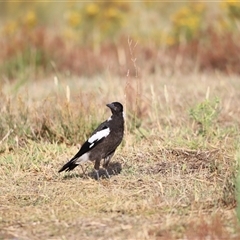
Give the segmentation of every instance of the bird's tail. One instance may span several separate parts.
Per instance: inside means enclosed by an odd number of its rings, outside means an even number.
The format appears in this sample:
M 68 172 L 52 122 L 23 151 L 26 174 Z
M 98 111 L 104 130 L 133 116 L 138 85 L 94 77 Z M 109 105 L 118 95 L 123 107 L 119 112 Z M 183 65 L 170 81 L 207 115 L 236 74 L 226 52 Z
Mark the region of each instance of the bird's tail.
M 65 170 L 65 171 L 69 171 L 73 170 L 77 165 L 78 167 L 78 164 L 76 164 L 76 159 L 72 159 L 64 165 L 63 166 L 58 172 L 60 173 L 61 172 Z

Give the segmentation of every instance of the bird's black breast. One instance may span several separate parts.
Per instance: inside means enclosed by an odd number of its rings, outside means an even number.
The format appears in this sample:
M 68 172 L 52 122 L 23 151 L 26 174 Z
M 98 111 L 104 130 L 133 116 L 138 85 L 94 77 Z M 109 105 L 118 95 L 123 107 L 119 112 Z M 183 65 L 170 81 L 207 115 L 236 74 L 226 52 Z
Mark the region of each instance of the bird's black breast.
M 108 121 L 108 126 L 110 129 L 110 133 L 96 148 L 97 152 L 95 153 L 94 151 L 93 155 L 101 154 L 101 158 L 105 158 L 116 150 L 116 149 L 120 144 L 122 142 L 124 131 L 124 121 L 122 118 L 118 119 L 114 119 L 114 117 L 112 120 Z

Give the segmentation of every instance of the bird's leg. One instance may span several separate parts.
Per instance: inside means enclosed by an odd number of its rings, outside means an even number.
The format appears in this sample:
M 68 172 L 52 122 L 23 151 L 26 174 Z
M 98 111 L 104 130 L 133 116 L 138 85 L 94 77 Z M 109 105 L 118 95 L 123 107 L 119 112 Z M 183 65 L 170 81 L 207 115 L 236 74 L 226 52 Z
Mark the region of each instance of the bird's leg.
M 105 173 L 108 179 L 109 177 L 110 179 L 110 176 L 107 170 L 107 169 L 110 159 L 109 157 L 108 157 L 104 159 L 103 167 L 105 171 Z
M 110 176 L 107 170 L 107 169 L 110 159 L 109 157 L 108 157 L 104 159 L 103 167 L 105 171 L 105 173 L 108 179 L 109 177 L 110 179 Z
M 113 157 L 114 152 L 108 156 L 104 159 L 103 167 L 105 171 L 107 178 L 110 178 L 110 176 L 107 170 L 107 168 L 111 159 L 112 155 Z
M 99 178 L 99 170 L 94 169 L 96 173 L 96 179 L 98 182 Z
M 86 176 L 86 169 L 83 168 L 82 164 L 79 164 L 81 168 L 84 175 Z
M 96 177 L 98 181 L 99 179 L 99 173 L 100 161 L 98 160 L 96 160 L 94 165 L 94 169 L 96 173 Z

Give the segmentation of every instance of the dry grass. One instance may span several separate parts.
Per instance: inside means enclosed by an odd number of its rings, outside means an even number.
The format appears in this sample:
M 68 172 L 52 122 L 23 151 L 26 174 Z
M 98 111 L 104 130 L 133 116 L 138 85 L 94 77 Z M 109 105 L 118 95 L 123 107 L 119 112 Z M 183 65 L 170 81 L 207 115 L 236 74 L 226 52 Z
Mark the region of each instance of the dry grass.
M 235 210 L 236 205 L 234 180 L 236 171 L 236 161 L 234 157 L 238 147 L 238 135 L 240 103 L 238 95 L 240 87 L 238 76 L 224 76 L 216 74 L 168 75 L 142 76 L 136 79 L 131 77 L 120 79 L 109 76 L 100 76 L 92 79 L 72 78 L 64 81 L 64 76 L 60 76 L 57 84 L 51 79 L 40 82 L 5 85 L 2 94 L 1 120 L 0 191 L 0 239 L 176 239 L 239 239 L 240 233 L 238 228 Z M 56 173 L 62 164 L 77 151 L 77 147 L 72 145 L 82 142 L 96 124 L 108 117 L 109 113 L 104 104 L 115 100 L 123 102 L 127 113 L 127 127 L 124 142 L 117 152 L 110 167 L 111 179 L 102 179 L 98 182 L 93 179 L 91 165 L 87 171 L 87 175 L 82 174 L 80 167 L 71 173 L 61 174 Z M 190 117 L 190 110 L 206 99 L 210 101 L 216 96 L 220 99 L 219 112 L 204 134 L 199 132 L 200 125 Z

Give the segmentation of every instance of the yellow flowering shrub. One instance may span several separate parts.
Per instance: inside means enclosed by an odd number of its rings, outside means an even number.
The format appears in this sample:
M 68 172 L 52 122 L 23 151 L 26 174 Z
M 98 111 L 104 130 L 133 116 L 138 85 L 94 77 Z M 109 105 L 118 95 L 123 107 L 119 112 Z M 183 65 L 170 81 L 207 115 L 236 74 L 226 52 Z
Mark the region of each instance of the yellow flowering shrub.
M 124 19 L 129 9 L 130 4 L 125 2 L 111 1 L 103 1 L 101 2 L 94 2 L 86 3 L 79 5 L 71 5 L 71 8 L 74 8 L 74 10 L 70 10 L 67 16 L 67 28 L 77 28 L 78 33 L 79 37 L 79 42 L 82 42 L 84 44 L 88 43 L 93 44 L 99 44 L 103 41 L 109 38 L 113 38 L 120 32 L 122 27 L 124 23 Z
M 95 17 L 99 12 L 100 8 L 99 10 L 99 7 L 97 3 L 91 3 L 87 5 L 85 11 L 87 16 L 91 17 Z
M 51 1 L 36 1 L 28 2 L 20 0 L 16 2 L 10 1 L 0 2 L 0 36 L 3 47 L 0 53 L 0 62 L 4 63 L 10 73 L 15 65 L 16 72 L 24 65 L 27 69 L 33 62 L 37 66 L 47 65 L 45 59 L 53 59 L 57 65 L 62 59 L 56 57 L 60 49 L 66 56 L 65 69 L 77 68 L 72 59 L 74 55 L 77 59 L 79 55 L 74 51 L 78 48 L 85 51 L 94 52 L 94 57 L 101 53 L 103 49 L 108 48 L 105 52 L 109 52 L 118 50 L 121 54 L 121 47 L 126 47 L 128 36 L 139 44 L 137 45 L 142 48 L 149 47 L 154 54 L 160 48 L 173 51 L 177 48 L 195 58 L 195 52 L 201 48 L 201 55 L 206 55 L 204 68 L 210 64 L 212 58 L 212 66 L 226 66 L 226 55 L 230 56 L 230 51 L 226 52 L 232 47 L 231 56 L 239 52 L 236 49 L 239 32 L 240 8 L 240 1 L 234 0 L 224 0 L 213 5 L 206 2 L 186 1 L 177 4 L 173 2 L 157 2 L 146 0 L 138 2 L 110 0 L 96 1 L 65 1 L 57 4 Z M 91 66 L 92 70 L 102 64 L 102 57 Z M 87 67 L 83 66 L 81 71 L 85 71 Z M 219 47 L 212 48 L 213 43 Z M 216 49 L 216 53 L 209 55 Z M 181 49 L 177 47 L 181 43 Z M 0 71 L 4 72 L 3 66 Z
M 201 29 L 203 22 L 203 18 L 206 8 L 205 4 L 203 3 L 191 3 L 191 4 L 184 6 L 181 8 L 171 16 L 171 18 L 172 30 L 171 28 L 172 37 L 176 39 L 175 40 L 170 42 L 178 42 L 183 38 L 187 41 L 191 40 L 196 37 Z
M 240 1 L 236 0 L 226 0 L 221 2 L 221 6 L 223 10 L 226 10 L 230 18 L 235 19 L 240 19 Z
M 80 12 L 79 12 L 75 10 L 71 10 L 73 11 L 69 11 L 66 15 L 66 18 L 68 25 L 72 27 L 72 28 L 76 28 L 76 27 L 80 26 L 81 20 L 81 16 Z
M 24 15 L 22 20 L 24 25 L 30 28 L 35 27 L 37 23 L 37 18 L 36 13 L 32 10 L 30 11 L 29 11 Z
M 13 20 L 11 20 L 7 22 L 3 27 L 1 33 L 4 36 L 11 36 L 16 33 L 17 29 L 18 29 L 18 25 L 17 21 Z

